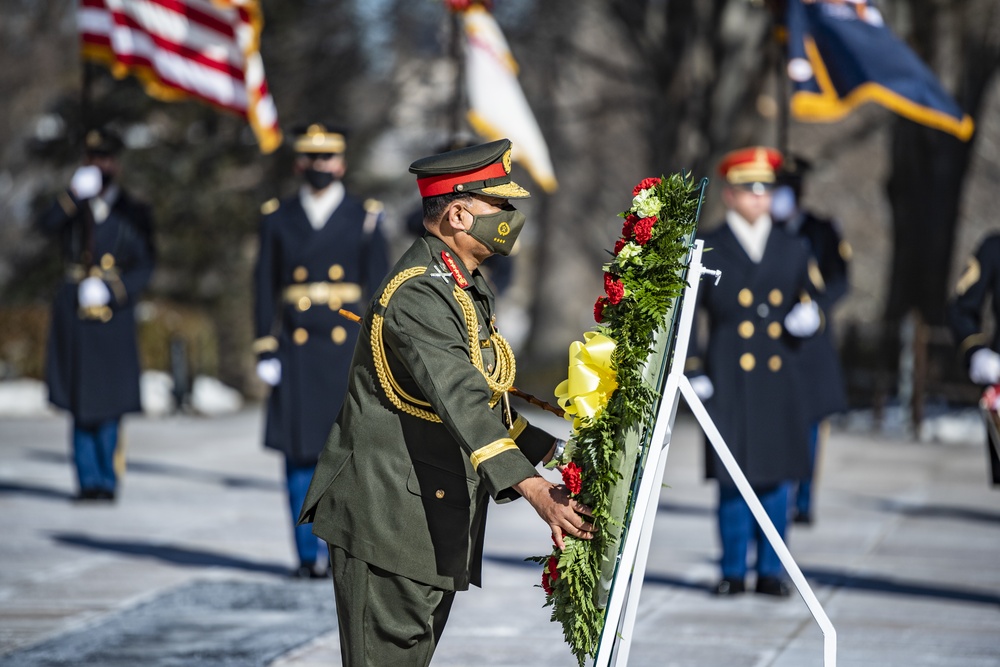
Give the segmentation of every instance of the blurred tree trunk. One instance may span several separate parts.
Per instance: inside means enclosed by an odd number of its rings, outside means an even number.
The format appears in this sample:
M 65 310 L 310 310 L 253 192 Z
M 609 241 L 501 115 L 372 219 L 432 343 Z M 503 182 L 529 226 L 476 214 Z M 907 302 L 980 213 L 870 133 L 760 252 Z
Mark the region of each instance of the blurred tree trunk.
M 946 302 L 950 292 L 948 282 L 963 188 L 978 132 L 967 142 L 901 118 L 896 120 L 892 132 L 892 171 L 887 184 L 887 192 L 892 211 L 894 253 L 885 318 L 892 332 L 908 311 L 917 310 L 930 325 L 943 324 Z M 925 62 L 937 63 L 943 51 L 950 56 L 949 69 L 958 83 L 956 97 L 959 106 L 975 119 L 979 119 L 985 95 L 1000 66 L 1000 9 L 994 0 L 957 0 L 946 2 L 931 0 L 909 0 L 912 22 L 912 45 Z

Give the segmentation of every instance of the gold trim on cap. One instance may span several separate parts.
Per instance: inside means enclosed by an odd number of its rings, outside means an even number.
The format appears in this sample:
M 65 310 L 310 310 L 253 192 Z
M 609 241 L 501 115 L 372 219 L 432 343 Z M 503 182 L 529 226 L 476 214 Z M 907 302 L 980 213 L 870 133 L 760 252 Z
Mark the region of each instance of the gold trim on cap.
M 511 172 L 512 164 L 511 159 L 512 147 L 508 147 L 506 151 L 503 153 L 502 160 L 502 165 L 506 173 L 508 174 Z
M 307 330 L 301 327 L 294 330 L 293 335 L 293 341 L 298 345 L 304 345 L 308 341 L 309 335 Z
M 751 291 L 746 288 L 742 288 L 738 294 L 738 301 L 741 306 L 745 307 L 749 307 L 752 305 L 754 297 Z
M 260 354 L 266 352 L 273 352 L 277 350 L 279 346 L 277 338 L 269 335 L 259 338 L 252 343 L 252 351 L 256 354 Z
M 308 277 L 308 270 L 303 266 L 297 266 L 293 271 L 293 279 L 297 282 L 304 282 Z
M 338 264 L 334 264 L 330 266 L 328 272 L 328 276 L 332 281 L 336 281 L 341 280 L 344 276 L 345 272 L 342 266 Z
M 526 198 L 531 196 L 529 192 L 521 186 L 511 180 L 510 182 L 495 186 L 480 188 L 479 193 L 502 198 Z
M 783 296 L 780 290 L 776 289 L 772 289 L 768 295 L 768 301 L 772 306 L 777 307 L 781 305 L 783 301 Z
M 739 362 L 740 366 L 743 370 L 748 372 L 753 370 L 756 364 L 756 361 L 754 355 L 750 353 L 745 353 L 740 356 Z
M 781 323 L 774 321 L 769 324 L 767 328 L 767 332 L 769 337 L 776 340 L 781 337 L 783 330 Z
M 342 326 L 337 325 L 333 328 L 331 332 L 331 339 L 335 344 L 340 345 L 344 343 L 347 339 L 348 335 L 346 329 Z
M 485 461 L 509 450 L 517 450 L 517 447 L 512 438 L 501 438 L 472 452 L 470 459 L 475 471 Z
M 782 360 L 780 356 L 776 355 L 772 355 L 768 360 L 768 367 L 772 372 L 776 372 L 780 370 L 782 366 Z
M 739 336 L 745 339 L 748 339 L 752 337 L 754 333 L 754 327 L 753 323 L 748 320 L 745 320 L 739 324 L 738 329 Z
M 335 132 L 328 132 L 322 125 L 314 124 L 308 127 L 305 134 L 298 136 L 294 144 L 294 151 L 298 153 L 332 153 L 339 154 L 344 152 L 346 145 L 344 134 Z

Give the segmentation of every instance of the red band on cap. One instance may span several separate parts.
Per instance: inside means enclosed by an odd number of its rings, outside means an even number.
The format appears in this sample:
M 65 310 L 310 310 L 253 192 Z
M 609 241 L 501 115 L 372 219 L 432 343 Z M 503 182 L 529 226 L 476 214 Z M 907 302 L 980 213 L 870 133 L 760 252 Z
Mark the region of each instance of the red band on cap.
M 452 193 L 456 185 L 506 176 L 507 174 L 501 162 L 495 162 L 479 169 L 455 174 L 445 174 L 416 179 L 422 197 L 432 197 Z

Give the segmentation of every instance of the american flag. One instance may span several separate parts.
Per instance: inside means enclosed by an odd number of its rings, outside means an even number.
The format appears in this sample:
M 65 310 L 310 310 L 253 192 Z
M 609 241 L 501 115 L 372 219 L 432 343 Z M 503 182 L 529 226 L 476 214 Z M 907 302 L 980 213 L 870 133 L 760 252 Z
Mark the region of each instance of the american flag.
M 269 153 L 280 145 L 281 137 L 274 101 L 268 89 L 259 49 L 263 19 L 258 0 L 79 0 L 78 24 L 83 58 L 105 64 L 118 79 L 134 75 L 152 97 L 167 101 L 196 98 L 245 117 L 253 128 L 262 152 Z

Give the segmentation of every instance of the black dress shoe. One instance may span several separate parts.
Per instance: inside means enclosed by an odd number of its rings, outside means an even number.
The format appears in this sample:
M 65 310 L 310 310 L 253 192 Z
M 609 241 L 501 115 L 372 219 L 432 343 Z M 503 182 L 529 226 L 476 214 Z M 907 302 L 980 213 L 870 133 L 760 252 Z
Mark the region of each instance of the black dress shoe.
M 744 580 L 740 578 L 723 577 L 712 589 L 713 594 L 717 596 L 731 596 L 744 593 L 746 589 Z
M 101 497 L 102 490 L 91 488 L 84 488 L 86 489 L 81 489 L 74 499 L 77 502 L 83 502 L 103 499 Z
M 108 490 L 97 490 L 96 493 L 96 499 L 99 500 L 114 501 L 116 496 L 114 491 Z
M 758 578 L 756 585 L 755 592 L 760 594 L 783 598 L 791 596 L 791 588 L 787 581 L 780 577 L 770 576 L 765 576 Z

